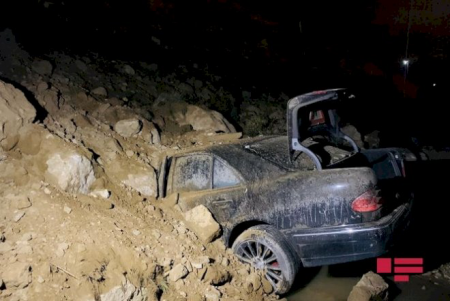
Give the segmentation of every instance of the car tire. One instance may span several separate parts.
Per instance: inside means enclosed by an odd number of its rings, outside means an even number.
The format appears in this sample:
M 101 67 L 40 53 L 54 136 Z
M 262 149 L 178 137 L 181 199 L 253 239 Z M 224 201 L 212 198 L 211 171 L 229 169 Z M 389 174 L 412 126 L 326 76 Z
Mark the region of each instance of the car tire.
M 255 268 L 263 271 L 267 279 L 272 285 L 276 294 L 283 294 L 288 292 L 294 282 L 300 263 L 298 258 L 291 246 L 277 229 L 269 225 L 260 225 L 249 228 L 238 236 L 232 245 L 232 249 L 234 253 L 240 261 L 250 264 Z

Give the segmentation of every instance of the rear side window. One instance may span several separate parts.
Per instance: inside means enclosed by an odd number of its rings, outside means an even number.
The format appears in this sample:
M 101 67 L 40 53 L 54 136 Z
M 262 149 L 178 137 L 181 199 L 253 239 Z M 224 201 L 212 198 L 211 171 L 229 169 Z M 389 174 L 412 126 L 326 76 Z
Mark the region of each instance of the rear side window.
M 194 155 L 192 156 L 186 156 L 177 158 L 175 164 L 173 183 L 173 191 L 178 192 L 184 192 L 204 190 L 211 188 L 211 170 L 212 158 L 207 155 Z
M 230 167 L 226 165 L 218 159 L 214 159 L 213 185 L 213 188 L 221 188 L 233 186 L 240 184 L 240 179 Z

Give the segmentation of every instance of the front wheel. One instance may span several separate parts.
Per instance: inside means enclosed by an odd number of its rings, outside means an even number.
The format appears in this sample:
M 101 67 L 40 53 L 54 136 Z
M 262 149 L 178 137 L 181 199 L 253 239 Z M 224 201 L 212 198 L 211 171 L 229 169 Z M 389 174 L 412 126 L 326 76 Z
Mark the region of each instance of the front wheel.
M 289 291 L 294 281 L 299 265 L 299 261 L 291 247 L 284 238 L 280 232 L 273 227 L 268 225 L 259 225 L 250 228 L 239 235 L 233 244 L 232 249 L 234 253 L 240 261 L 250 264 L 255 268 L 263 271 L 267 279 L 272 285 L 276 294 L 283 294 Z

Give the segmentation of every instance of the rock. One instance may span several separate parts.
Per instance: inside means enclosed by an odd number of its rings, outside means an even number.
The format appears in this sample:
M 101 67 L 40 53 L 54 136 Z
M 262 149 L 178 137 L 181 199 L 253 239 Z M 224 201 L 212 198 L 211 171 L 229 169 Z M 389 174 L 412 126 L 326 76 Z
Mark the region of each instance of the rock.
M 192 267 L 193 267 L 197 269 L 201 269 L 203 268 L 203 264 L 202 263 L 194 262 L 193 262 L 191 263 Z
M 181 90 L 179 91 L 185 94 L 187 94 L 189 95 L 194 93 L 194 89 L 191 85 L 184 83 L 180 83 L 178 86 L 178 90 Z
M 431 273 L 436 279 L 443 278 L 441 277 L 448 279 L 446 280 L 450 280 L 450 263 L 448 263 L 441 265 L 438 269 L 431 271 Z M 426 274 L 428 274 L 427 272 Z M 431 276 L 430 274 L 429 276 Z
M 154 170 L 148 170 L 148 173 L 132 174 L 128 174 L 128 178 L 122 181 L 122 183 L 134 189 L 144 196 L 156 196 L 157 192 L 156 174 Z
M 42 276 L 38 276 L 38 277 L 37 281 L 42 284 L 43 282 L 44 284 L 45 280 Z
M 189 272 L 185 266 L 181 264 L 178 264 L 170 271 L 169 276 L 169 280 L 173 282 L 175 282 L 185 277 L 189 274 Z
M 107 97 L 108 94 L 106 89 L 103 87 L 98 87 L 94 89 L 90 92 L 93 94 L 99 96 Z
M 222 296 L 221 292 L 214 287 L 212 285 L 205 290 L 204 295 L 206 299 L 206 301 L 219 301 L 221 296 Z
M 0 149 L 8 151 L 15 147 L 19 140 L 19 130 L 34 120 L 36 116 L 36 110 L 28 101 L 23 93 L 9 84 L 0 81 Z
M 52 194 L 51 193 L 51 190 L 49 188 L 45 187 L 44 189 L 44 193 L 48 195 Z
M 208 209 L 204 205 L 200 205 L 188 211 L 184 215 L 185 219 L 189 228 L 195 232 L 196 234 L 204 243 L 208 243 L 212 241 L 216 238 L 220 236 L 221 232 L 220 226 L 214 219 L 212 215 Z
M 54 89 L 49 89 L 51 90 L 47 90 L 43 91 L 40 95 L 36 95 L 39 102 L 48 112 L 50 114 L 56 115 L 58 113 L 60 105 L 61 105 L 60 100 L 60 95 L 58 90 Z
M 220 270 L 212 267 L 208 269 L 206 274 L 205 279 L 209 284 L 217 286 L 223 285 L 231 280 L 231 276 L 229 272 L 225 270 Z
M 123 105 L 123 101 L 115 97 L 111 97 L 106 100 L 110 105 L 115 106 L 121 106 Z
M 69 214 L 73 211 L 72 210 L 70 207 L 66 206 L 64 206 L 64 211 L 68 214 Z
M 6 239 L 4 235 L 2 233 L 0 236 L 0 242 L 4 242 Z
M 198 268 L 199 269 L 201 269 L 203 265 L 208 265 L 211 261 L 209 257 L 205 255 L 206 256 L 199 256 L 197 257 L 191 262 L 193 266 L 194 266 Z M 199 267 L 196 266 L 201 266 Z
M 132 234 L 136 236 L 140 235 L 140 231 L 135 229 L 135 230 L 132 231 Z
M 389 286 L 383 279 L 380 275 L 372 272 L 367 272 L 369 273 L 364 274 L 360 281 L 355 285 L 349 296 L 347 300 L 350 301 L 358 301 L 383 300 L 388 301 L 388 294 L 387 290 Z
M 33 61 L 32 66 L 32 70 L 41 75 L 47 76 L 45 75 L 51 75 L 53 71 L 53 67 L 51 63 L 49 61 L 37 59 Z
M 101 295 L 99 299 L 101 301 L 143 301 L 147 300 L 151 301 L 154 299 L 148 299 L 147 293 L 146 289 L 136 288 L 133 284 L 127 281 L 123 285 L 113 287 L 110 291 Z
M 140 120 L 136 119 L 132 118 L 134 119 L 127 119 L 118 121 L 114 126 L 114 130 L 120 135 L 123 137 L 128 138 L 140 132 L 142 128 L 142 123 Z
M 128 150 L 125 152 L 128 157 L 132 157 L 134 154 L 135 153 L 131 150 Z
M 347 300 L 348 301 L 369 301 L 374 300 L 372 297 L 371 293 L 367 290 L 361 287 L 359 287 L 355 286 L 352 290 Z
M 124 65 L 123 70 L 123 72 L 129 75 L 135 75 L 135 71 L 132 67 L 128 65 Z
M 141 132 L 139 135 L 147 142 L 151 144 L 161 144 L 161 140 L 159 131 L 153 123 L 144 120 L 143 127 Z
M 40 126 L 32 124 L 34 125 L 22 128 L 19 133 L 20 137 L 17 147 L 21 150 L 22 153 L 29 155 L 36 155 L 40 151 L 42 142 L 42 135 L 44 131 Z
M 220 113 L 215 111 L 204 109 L 194 105 L 187 105 L 187 112 L 185 113 L 185 117 L 184 124 L 190 124 L 195 131 L 219 132 L 228 133 L 232 132 L 236 132 L 234 126 L 229 123 Z M 183 123 L 179 125 L 184 125 Z
M 48 90 L 49 86 L 50 85 L 46 82 L 42 82 L 38 84 L 37 88 L 37 92 L 40 93 L 44 92 L 44 91 Z
M 15 262 L 10 264 L 2 269 L 1 273 L 1 277 L 3 280 L 6 288 L 9 289 L 13 287 L 18 288 L 24 288 L 28 286 L 31 281 L 31 266 L 27 263 L 19 262 Z
M 223 258 L 221 262 L 222 265 L 226 267 L 229 266 L 230 262 L 228 258 Z
M 98 197 L 105 198 L 103 199 L 108 199 L 110 197 L 111 193 L 111 192 L 106 189 L 95 189 L 95 190 L 89 193 L 89 195 L 97 198 Z
M 366 147 L 370 149 L 374 148 L 378 148 L 380 145 L 380 136 L 379 138 L 380 132 L 377 130 L 374 131 L 364 136 L 364 141 L 366 145 Z
M 342 128 L 341 129 L 342 132 L 354 140 L 357 146 L 360 148 L 364 147 L 364 143 L 363 143 L 361 134 L 358 131 L 353 125 L 347 125 Z
M 67 192 L 87 194 L 90 186 L 95 180 L 93 167 L 89 159 L 77 153 L 53 153 L 47 161 L 46 181 L 55 185 Z
M 14 216 L 13 221 L 16 222 L 17 222 L 21 220 L 25 214 L 25 212 L 23 211 L 18 213 Z
M 76 67 L 82 71 L 85 72 L 87 71 L 87 66 L 84 62 L 80 60 L 76 60 L 75 63 Z
M 55 252 L 58 257 L 63 257 L 65 253 L 65 251 L 69 249 L 69 244 L 65 243 L 59 243 L 57 247 L 57 248 L 56 252 Z

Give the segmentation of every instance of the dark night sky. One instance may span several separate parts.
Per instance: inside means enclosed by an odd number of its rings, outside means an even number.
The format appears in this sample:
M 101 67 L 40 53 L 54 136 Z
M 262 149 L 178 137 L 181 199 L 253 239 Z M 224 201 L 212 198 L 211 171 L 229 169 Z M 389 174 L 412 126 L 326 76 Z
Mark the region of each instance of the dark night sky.
M 107 57 L 151 61 L 170 69 L 181 64 L 207 66 L 212 72 L 229 79 L 231 89 L 257 89 L 263 92 L 282 91 L 290 95 L 317 89 L 343 86 L 357 89 L 373 102 L 380 104 L 380 114 L 409 116 L 411 125 L 421 111 L 423 103 L 439 106 L 445 94 L 441 88 L 448 80 L 448 54 L 450 0 L 392 0 L 306 1 L 257 1 L 209 0 L 200 1 L 162 0 L 131 1 L 115 0 L 69 0 L 63 1 L 50 0 L 30 1 L 9 1 L 3 10 L 8 12 L 0 22 L 0 27 L 11 27 L 28 50 L 42 55 L 51 50 L 66 50 L 75 54 L 90 51 L 96 51 Z M 407 51 L 411 61 L 405 81 L 405 67 L 401 65 Z M 401 111 L 407 106 L 408 114 Z M 410 27 L 409 42 L 407 31 Z

